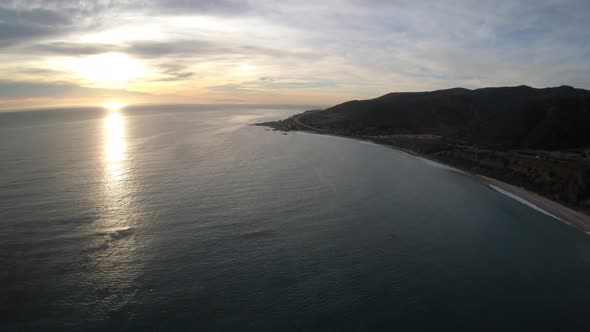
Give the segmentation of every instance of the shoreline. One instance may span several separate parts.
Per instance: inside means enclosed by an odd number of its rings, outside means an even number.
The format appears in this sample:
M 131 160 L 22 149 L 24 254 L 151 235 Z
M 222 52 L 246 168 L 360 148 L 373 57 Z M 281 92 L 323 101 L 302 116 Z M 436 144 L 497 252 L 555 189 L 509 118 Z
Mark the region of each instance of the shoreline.
M 388 144 L 366 137 L 349 136 L 345 135 L 322 131 L 316 131 L 306 125 L 308 130 L 293 130 L 296 131 L 311 134 L 340 137 L 360 141 L 368 142 L 400 151 L 453 169 L 473 177 L 480 182 L 489 186 L 493 190 L 505 195 L 498 188 L 516 197 L 508 197 L 516 200 L 532 209 L 543 210 L 539 211 L 583 232 L 590 237 L 590 216 L 531 191 L 499 180 L 465 170 L 458 167 L 429 157 L 414 151 Z
M 473 174 L 484 183 L 495 186 L 524 200 L 534 205 L 548 213 L 553 217 L 564 223 L 590 235 L 590 216 L 549 199 L 538 194 L 527 190 L 523 188 L 516 186 L 491 178 L 481 175 Z

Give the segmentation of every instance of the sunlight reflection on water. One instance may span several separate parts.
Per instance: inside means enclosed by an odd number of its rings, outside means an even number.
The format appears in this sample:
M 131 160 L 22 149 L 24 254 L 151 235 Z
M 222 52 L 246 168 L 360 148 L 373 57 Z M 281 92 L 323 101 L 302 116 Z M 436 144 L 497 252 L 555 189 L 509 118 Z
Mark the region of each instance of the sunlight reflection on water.
M 124 116 L 118 112 L 111 112 L 104 120 L 104 160 L 106 171 L 107 183 L 111 184 L 115 184 L 125 179 L 126 144 L 125 139 Z
M 93 273 L 89 275 L 101 298 L 98 310 L 106 315 L 124 309 L 135 295 L 135 282 L 140 265 L 138 261 L 137 250 L 136 224 L 138 216 L 138 211 L 133 201 L 135 190 L 130 180 L 131 172 L 127 138 L 126 116 L 120 111 L 110 111 L 103 120 L 103 154 L 102 158 L 103 170 L 103 198 L 101 214 L 101 221 L 93 231 L 95 236 L 94 247 L 102 248 L 92 259 Z

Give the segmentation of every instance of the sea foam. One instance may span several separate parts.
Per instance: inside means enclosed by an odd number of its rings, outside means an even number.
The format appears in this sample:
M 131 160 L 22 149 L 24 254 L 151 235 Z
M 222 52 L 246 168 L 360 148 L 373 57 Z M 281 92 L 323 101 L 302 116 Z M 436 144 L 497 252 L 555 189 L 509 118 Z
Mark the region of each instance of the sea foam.
M 458 172 L 464 174 L 468 174 L 456 168 L 451 167 L 447 165 L 433 161 L 432 160 L 420 157 L 417 157 L 427 164 L 433 167 L 448 170 Z
M 547 211 L 528 201 L 518 196 L 500 188 L 491 184 L 488 184 L 490 187 L 499 192 L 509 197 L 514 199 L 519 202 L 532 208 L 542 213 L 552 217 L 561 221 L 569 225 L 571 225 L 569 223 L 562 219 L 552 214 Z
M 380 146 L 380 145 L 373 142 L 362 140 L 357 141 L 361 144 L 375 146 Z

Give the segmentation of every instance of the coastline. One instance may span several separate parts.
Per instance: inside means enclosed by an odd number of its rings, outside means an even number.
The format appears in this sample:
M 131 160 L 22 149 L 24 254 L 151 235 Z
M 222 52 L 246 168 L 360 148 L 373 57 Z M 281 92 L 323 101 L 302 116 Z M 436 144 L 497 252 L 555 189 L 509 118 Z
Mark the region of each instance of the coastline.
M 531 208 L 535 209 L 581 231 L 590 236 L 590 216 L 581 212 L 521 187 L 517 186 L 467 170 L 462 169 L 454 165 L 437 160 L 411 150 L 398 147 L 394 145 L 381 142 L 370 137 L 361 137 L 344 135 L 325 131 L 317 131 L 305 124 L 306 130 L 294 130 L 297 131 L 312 134 L 334 136 L 372 143 L 393 149 L 451 168 L 468 175 L 472 176 L 481 182 L 491 187 L 490 188 L 508 196 L 514 195 L 516 197 L 510 197 Z M 507 192 L 503 193 L 500 190 Z
M 492 185 L 504 190 L 542 209 L 567 224 L 580 230 L 590 236 L 590 216 L 544 197 L 536 193 L 532 192 L 520 187 L 516 186 L 491 178 L 482 175 L 472 174 L 488 185 Z

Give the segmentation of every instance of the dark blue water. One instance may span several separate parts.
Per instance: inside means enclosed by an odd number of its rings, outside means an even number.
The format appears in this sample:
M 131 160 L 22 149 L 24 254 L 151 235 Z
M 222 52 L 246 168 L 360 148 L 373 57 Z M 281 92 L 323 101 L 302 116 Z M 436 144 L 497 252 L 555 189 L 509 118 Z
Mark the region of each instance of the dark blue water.
M 497 192 L 467 175 L 441 168 L 388 148 L 347 139 L 299 133 L 284 135 L 246 124 L 253 122 L 281 118 L 303 110 L 266 107 L 173 106 L 127 109 L 115 113 L 94 109 L 8 113 L 0 116 L 0 330 L 129 330 L 274 331 L 451 330 L 455 331 L 546 330 L 587 331 L 590 314 L 590 237 L 554 219 Z

